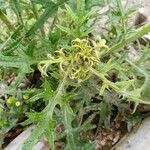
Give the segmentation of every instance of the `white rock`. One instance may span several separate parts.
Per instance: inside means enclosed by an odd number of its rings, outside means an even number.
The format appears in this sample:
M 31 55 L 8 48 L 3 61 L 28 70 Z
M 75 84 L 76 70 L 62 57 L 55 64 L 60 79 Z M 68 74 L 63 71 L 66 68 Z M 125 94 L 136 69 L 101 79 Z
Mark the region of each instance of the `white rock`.
M 4 95 L 5 91 L 7 87 L 7 85 L 3 83 L 0 83 L 0 95 Z
M 116 146 L 111 149 L 114 150 L 150 150 L 150 117 L 147 118 L 143 121 L 141 125 L 137 130 L 132 132 L 124 137 L 122 139 Z
M 34 128 L 34 126 L 31 126 L 28 128 L 13 140 L 4 150 L 22 150 L 23 145 L 28 138 L 31 134 L 31 133 Z M 33 150 L 43 150 L 43 149 L 45 145 L 43 141 L 39 141 L 33 148 Z
M 128 58 L 133 61 L 137 61 L 140 57 L 138 50 L 136 50 L 133 46 L 129 45 L 128 48 L 129 49 Z

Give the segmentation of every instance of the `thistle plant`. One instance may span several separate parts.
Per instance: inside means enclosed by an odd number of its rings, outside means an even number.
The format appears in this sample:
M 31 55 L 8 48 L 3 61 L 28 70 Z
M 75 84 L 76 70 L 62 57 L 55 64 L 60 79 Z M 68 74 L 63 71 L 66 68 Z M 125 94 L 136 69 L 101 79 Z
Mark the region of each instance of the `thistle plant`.
M 81 132 L 93 131 L 98 130 L 101 126 L 109 127 L 112 110 L 117 105 L 118 111 L 126 109 L 121 106 L 125 104 L 128 106 L 127 111 L 134 112 L 139 104 L 150 104 L 149 99 L 149 83 L 150 79 L 149 72 L 149 62 L 150 58 L 149 49 L 149 45 L 140 45 L 141 53 L 139 60 L 133 61 L 128 58 L 128 52 L 126 45 L 130 44 L 134 46 L 136 45 L 135 41 L 140 42 L 137 40 L 150 31 L 150 25 L 145 25 L 137 29 L 127 27 L 127 22 L 128 16 L 134 11 L 128 10 L 123 10 L 120 0 L 113 1 L 110 5 L 110 9 L 107 13 L 110 18 L 108 27 L 106 26 L 106 33 L 96 37 L 93 33 L 94 28 L 93 26 L 99 15 L 91 9 L 94 6 L 103 6 L 102 1 L 78 0 L 60 0 L 56 1 L 48 0 L 41 0 L 22 1 L 16 0 L 6 1 L 2 0 L 4 5 L 6 3 L 11 6 L 9 9 L 0 7 L 0 17 L 3 27 L 7 27 L 7 32 L 3 33 L 4 37 L 0 39 L 1 44 L 0 51 L 1 83 L 5 82 L 6 73 L 11 70 L 14 74 L 14 80 L 6 85 L 0 96 L 0 116 L 5 121 L 0 121 L 0 126 L 2 130 L 0 137 L 3 137 L 10 129 L 16 125 L 20 117 L 29 118 L 19 124 L 26 126 L 35 124 L 34 130 L 23 146 L 22 150 L 32 150 L 32 148 L 42 136 L 46 136 L 50 149 L 55 150 L 57 141 L 64 142 L 64 149 L 73 150 L 87 149 L 91 150 L 95 149 L 95 142 L 81 136 Z M 34 84 L 30 81 L 28 87 L 20 87 L 24 82 L 34 76 L 39 70 L 41 74 L 33 79 L 39 83 Z M 8 11 L 17 18 L 12 24 Z M 62 126 L 63 132 L 57 133 L 58 126 Z M 130 108 L 130 104 L 134 104 L 134 109 Z M 111 74 L 115 74 L 115 78 L 111 77 Z M 113 7 L 113 3 L 118 4 Z M 6 101 L 3 97 L 7 97 Z

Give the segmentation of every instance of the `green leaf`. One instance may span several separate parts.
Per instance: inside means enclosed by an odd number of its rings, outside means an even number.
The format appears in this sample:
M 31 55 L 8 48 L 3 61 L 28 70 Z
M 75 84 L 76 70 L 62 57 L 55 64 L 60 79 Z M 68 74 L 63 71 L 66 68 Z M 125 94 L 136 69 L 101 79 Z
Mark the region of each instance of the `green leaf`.
M 55 134 L 55 122 L 54 121 L 50 121 L 49 127 L 47 128 L 46 133 L 47 137 L 51 150 L 55 150 L 55 139 L 56 135 Z
M 69 35 L 71 35 L 71 31 L 72 32 L 69 28 L 61 26 L 62 25 L 57 25 L 58 28 L 62 31 L 68 34 Z
M 85 0 L 77 0 L 77 13 L 79 18 L 82 17 L 85 11 Z
M 86 131 L 96 128 L 96 126 L 91 124 L 91 123 L 97 114 L 95 113 L 94 113 L 88 117 L 84 122 L 81 127 L 82 131 Z
M 69 15 L 71 19 L 75 22 L 77 21 L 77 17 L 73 10 L 71 9 L 69 5 L 66 4 L 65 6 L 67 14 Z
M 73 111 L 69 105 L 68 104 L 64 104 L 63 109 L 62 107 L 63 115 L 63 119 L 64 117 L 63 121 L 64 125 L 66 130 L 65 129 L 67 136 L 67 148 L 65 149 L 72 150 L 77 150 L 77 146 L 75 142 L 76 141 L 74 135 L 72 131 L 72 127 L 71 123 L 72 123 L 74 116 L 73 118 L 74 114 Z
M 133 6 L 135 7 L 128 8 L 126 12 L 125 13 L 125 17 L 127 17 L 132 14 L 137 10 L 137 7 Z
M 110 126 L 110 118 L 111 108 L 111 104 L 108 103 L 104 101 L 102 103 L 101 101 L 100 112 L 99 126 L 105 125 L 104 126 L 107 128 L 111 127 Z
M 66 2 L 68 0 L 60 0 L 60 2 L 56 4 L 52 2 L 49 3 L 47 7 L 43 13 L 35 23 L 30 29 L 27 33 L 26 36 L 28 36 L 32 34 L 38 29 L 43 26 L 46 21 L 47 21 L 49 17 L 53 16 L 56 12 L 59 6 Z
M 134 80 L 128 80 L 126 81 L 122 81 L 114 83 L 119 87 L 119 90 L 125 90 L 132 86 L 134 84 Z
M 51 83 L 47 81 L 45 81 L 43 85 L 44 89 L 44 95 L 45 99 L 49 99 L 52 98 L 54 91 L 53 91 Z
M 17 0 L 11 0 L 10 2 L 12 6 L 13 4 L 13 7 L 17 16 L 19 21 L 20 21 L 20 24 L 25 24 L 23 23 L 22 14 L 22 9 L 19 1 Z
M 23 148 L 23 150 L 32 150 L 32 148 L 34 145 L 42 135 L 49 126 L 49 123 L 52 119 L 53 121 L 53 116 L 54 110 L 57 104 L 59 104 L 59 102 L 61 98 L 63 91 L 64 86 L 66 82 L 66 80 L 68 73 L 66 73 L 66 75 L 63 80 L 58 87 L 57 91 L 56 89 L 56 95 L 55 93 L 54 97 L 49 100 L 49 104 L 46 107 L 42 112 L 43 114 L 43 118 L 39 122 L 37 126 L 33 131 L 31 135 L 25 144 Z
M 95 12 L 94 11 L 90 11 L 86 13 L 84 13 L 86 14 L 78 19 L 80 21 L 77 22 L 78 26 L 82 26 L 91 16 L 95 14 Z
M 5 56 L 1 54 L 0 55 L 0 66 L 5 67 L 12 67 L 20 69 L 27 73 L 31 72 L 32 70 L 30 66 L 32 63 L 30 62 L 31 61 L 25 58 L 22 58 L 18 56 Z
M 89 141 L 86 145 L 85 143 L 85 146 L 80 149 L 82 150 L 94 150 L 96 145 L 95 141 L 93 142 Z
M 125 39 L 123 40 L 122 40 L 116 44 L 115 44 L 110 48 L 108 52 L 115 52 L 115 53 L 120 49 L 124 47 L 124 46 L 137 40 L 137 39 L 150 32 L 150 25 L 147 25 L 147 24 L 143 26 L 137 30 L 137 31 L 133 33 Z
M 30 98 L 30 99 L 26 101 L 28 102 L 34 102 L 42 98 L 44 98 L 44 92 L 39 92 L 41 93 L 38 93 Z
M 44 115 L 42 113 L 34 112 L 35 113 L 28 112 L 27 114 L 26 112 L 26 116 L 29 118 L 23 122 L 22 125 L 26 126 L 24 125 L 30 125 L 32 123 L 37 123 L 41 121 Z
M 22 69 L 27 73 L 31 72 L 30 64 L 23 58 L 21 58 L 14 56 L 5 56 L 1 54 L 0 55 L 0 66 L 5 67 L 11 67 L 18 68 L 22 70 Z
M 86 5 L 86 9 L 90 9 L 94 6 L 103 6 L 104 4 L 104 0 L 85 0 Z
M 39 138 L 43 135 L 47 127 L 47 123 L 42 121 L 41 123 L 40 121 L 32 132 L 30 137 L 28 138 L 23 147 L 22 150 L 32 150 L 34 145 L 38 142 Z
M 32 0 L 33 3 L 34 1 L 34 3 L 43 5 L 44 7 L 48 7 L 48 5 L 46 4 L 54 3 L 50 0 L 41 0 L 43 1 L 39 0 Z

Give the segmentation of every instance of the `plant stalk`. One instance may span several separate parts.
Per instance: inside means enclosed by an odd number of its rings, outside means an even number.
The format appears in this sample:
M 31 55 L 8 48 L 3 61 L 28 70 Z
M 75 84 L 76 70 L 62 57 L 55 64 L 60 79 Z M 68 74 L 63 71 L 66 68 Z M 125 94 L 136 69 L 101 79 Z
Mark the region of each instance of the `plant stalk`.
M 138 29 L 136 33 L 128 37 L 124 40 L 111 47 L 108 52 L 108 53 L 111 52 L 115 52 L 125 46 L 125 45 L 135 41 L 139 38 L 146 34 L 150 32 L 150 25 L 144 25 L 144 26 L 139 29 Z

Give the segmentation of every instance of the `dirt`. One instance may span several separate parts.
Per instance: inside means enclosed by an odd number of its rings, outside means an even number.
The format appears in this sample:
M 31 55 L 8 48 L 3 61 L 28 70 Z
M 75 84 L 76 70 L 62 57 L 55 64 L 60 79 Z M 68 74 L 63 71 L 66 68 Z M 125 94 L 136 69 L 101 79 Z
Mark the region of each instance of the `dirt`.
M 126 124 L 125 122 L 120 122 L 122 121 L 118 122 L 120 121 L 116 122 L 115 121 L 111 123 L 111 128 L 109 129 L 103 129 L 99 130 L 99 132 L 96 138 L 98 142 L 96 146 L 96 150 L 109 150 L 124 136 L 127 131 Z

